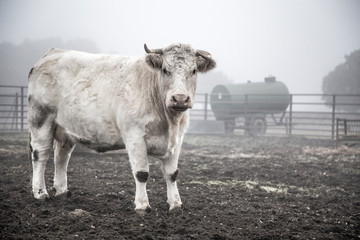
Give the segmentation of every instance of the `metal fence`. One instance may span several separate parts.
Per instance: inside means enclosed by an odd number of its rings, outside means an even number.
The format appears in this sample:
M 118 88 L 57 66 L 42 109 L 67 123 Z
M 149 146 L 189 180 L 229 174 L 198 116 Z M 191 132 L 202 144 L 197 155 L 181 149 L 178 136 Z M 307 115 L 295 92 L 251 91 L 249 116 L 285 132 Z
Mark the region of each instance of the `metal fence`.
M 271 135 L 301 135 L 309 137 L 334 138 L 336 134 L 336 118 L 349 119 L 360 119 L 360 94 L 338 94 L 334 95 L 320 94 L 291 94 L 286 96 L 288 99 L 288 107 L 281 112 L 272 111 L 268 109 L 276 109 L 279 103 L 279 96 L 275 95 L 255 94 L 231 96 L 234 99 L 243 99 L 239 102 L 230 101 L 226 102 L 222 101 L 223 113 L 217 109 L 215 114 L 212 110 L 212 94 L 197 94 L 196 99 L 195 108 L 191 110 L 191 120 L 196 121 L 200 121 L 202 126 L 206 125 L 208 121 L 215 121 L 220 122 L 219 126 L 223 123 L 225 132 L 249 135 L 260 135 L 264 134 Z M 263 99 L 269 99 L 265 105 Z M 250 99 L 260 99 L 258 102 Z M 211 124 L 212 129 L 215 124 Z M 284 99 L 285 95 L 280 97 Z
M 16 131 L 20 130 L 22 131 L 28 129 L 27 122 L 27 86 L 10 86 L 0 85 L 0 131 Z
M 215 115 L 211 107 L 211 94 L 197 94 L 195 100 L 194 107 L 190 113 L 190 122 L 200 121 L 203 126 L 208 123 L 211 127 L 215 121 L 224 126 L 224 132 L 229 132 L 237 134 L 248 134 L 259 135 L 263 134 L 270 135 L 303 135 L 309 137 L 335 138 L 336 132 L 336 119 L 360 119 L 360 94 L 345 95 L 301 94 L 288 94 L 289 102 L 287 109 L 279 113 L 273 113 L 268 111 L 269 105 L 278 103 L 269 101 L 266 104 L 266 108 L 262 109 L 263 102 L 250 102 L 246 99 L 251 99 L 252 95 L 244 95 L 236 99 L 244 99 L 242 103 L 236 102 L 228 102 L 229 106 L 234 106 L 239 104 L 243 104 L 242 111 L 234 112 L 229 118 L 229 114 L 224 116 Z M 27 86 L 6 86 L 0 85 L 0 131 L 22 131 L 28 129 L 27 120 Z M 252 110 L 256 104 L 260 105 L 256 111 Z M 324 99 L 329 99 L 326 105 Z
M 349 144 L 350 142 L 350 144 L 354 142 L 360 142 L 360 119 L 354 120 L 336 118 L 336 146 L 338 146 L 340 142 L 345 142 Z

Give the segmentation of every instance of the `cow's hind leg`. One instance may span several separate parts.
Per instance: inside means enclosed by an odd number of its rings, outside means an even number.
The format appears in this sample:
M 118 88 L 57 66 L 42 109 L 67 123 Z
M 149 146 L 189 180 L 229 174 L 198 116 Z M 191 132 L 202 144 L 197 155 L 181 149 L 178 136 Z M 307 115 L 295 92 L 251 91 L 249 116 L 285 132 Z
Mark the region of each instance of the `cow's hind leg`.
M 29 107 L 28 110 L 28 117 L 30 136 L 30 142 L 29 144 L 31 161 L 33 170 L 32 181 L 32 189 L 35 199 L 45 199 L 49 197 L 47 190 L 46 191 L 45 177 L 44 177 L 46 165 L 53 147 L 54 135 L 54 124 L 55 114 L 53 108 L 38 101 L 31 95 L 29 95 L 28 100 Z
M 67 182 L 67 169 L 70 157 L 75 145 L 73 144 L 72 140 L 68 138 L 63 129 L 59 126 L 57 126 L 55 131 L 54 152 L 54 162 L 55 168 L 54 179 L 54 183 L 53 187 L 56 192 L 54 197 L 63 195 L 68 193 Z
M 30 128 L 30 141 L 29 145 L 30 149 L 30 154 L 32 165 L 33 170 L 32 179 L 32 190 L 35 198 L 42 200 L 46 199 L 49 197 L 48 193 L 46 189 L 45 178 L 44 173 L 45 175 L 46 164 L 49 158 L 52 149 L 53 141 L 53 131 L 52 126 L 46 125 L 39 128 Z

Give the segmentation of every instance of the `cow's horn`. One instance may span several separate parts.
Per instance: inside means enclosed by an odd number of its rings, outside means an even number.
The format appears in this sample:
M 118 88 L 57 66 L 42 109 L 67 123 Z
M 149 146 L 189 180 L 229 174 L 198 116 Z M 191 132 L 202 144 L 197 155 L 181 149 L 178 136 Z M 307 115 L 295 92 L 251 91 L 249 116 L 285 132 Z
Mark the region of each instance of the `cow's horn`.
M 163 50 L 161 49 L 154 49 L 150 50 L 147 46 L 148 45 L 144 44 L 144 48 L 147 54 L 148 53 L 163 54 Z
M 210 59 L 212 58 L 211 54 L 203 50 L 197 50 L 196 52 L 196 56 L 200 56 L 206 59 Z

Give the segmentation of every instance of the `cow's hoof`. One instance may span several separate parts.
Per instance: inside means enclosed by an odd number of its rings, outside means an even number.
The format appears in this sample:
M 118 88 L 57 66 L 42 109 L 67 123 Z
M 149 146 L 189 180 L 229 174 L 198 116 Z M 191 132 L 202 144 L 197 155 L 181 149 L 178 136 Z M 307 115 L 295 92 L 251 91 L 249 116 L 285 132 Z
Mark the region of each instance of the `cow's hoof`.
M 172 209 L 170 206 L 169 212 L 170 214 L 177 215 L 183 215 L 183 205 L 181 204 L 182 205 L 177 205 L 172 207 Z
M 67 190 L 60 190 L 55 187 L 51 187 L 53 188 L 50 188 L 50 195 L 58 198 L 65 197 L 70 197 L 72 195 L 71 192 L 66 189 Z
M 63 192 L 56 192 L 54 196 L 58 198 L 58 197 L 62 198 L 63 197 L 67 198 L 71 197 L 72 193 L 69 191 L 67 190 Z
M 145 216 L 146 214 L 151 212 L 151 207 L 149 206 L 147 207 L 145 208 L 147 209 L 135 209 L 135 212 L 141 217 Z
M 38 190 L 33 190 L 33 194 L 35 199 L 42 200 L 40 201 L 48 200 L 49 198 L 48 191 L 47 193 L 46 189 L 40 189 Z
M 50 198 L 48 194 L 46 193 L 42 193 L 44 194 L 34 194 L 35 199 L 39 200 L 44 201 L 50 200 Z

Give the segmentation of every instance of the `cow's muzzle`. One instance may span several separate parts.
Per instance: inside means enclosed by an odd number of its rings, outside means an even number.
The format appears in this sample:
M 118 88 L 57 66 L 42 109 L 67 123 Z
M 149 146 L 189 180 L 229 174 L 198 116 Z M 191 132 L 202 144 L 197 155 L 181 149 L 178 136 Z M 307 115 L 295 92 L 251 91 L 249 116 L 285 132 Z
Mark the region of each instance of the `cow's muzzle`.
M 187 109 L 192 107 L 191 97 L 184 94 L 176 94 L 171 97 L 170 105 L 168 107 L 173 110 L 177 112 L 182 112 L 187 110 Z

